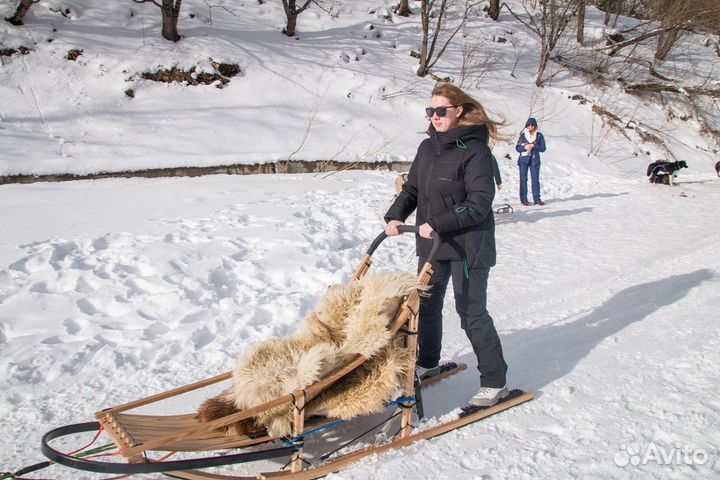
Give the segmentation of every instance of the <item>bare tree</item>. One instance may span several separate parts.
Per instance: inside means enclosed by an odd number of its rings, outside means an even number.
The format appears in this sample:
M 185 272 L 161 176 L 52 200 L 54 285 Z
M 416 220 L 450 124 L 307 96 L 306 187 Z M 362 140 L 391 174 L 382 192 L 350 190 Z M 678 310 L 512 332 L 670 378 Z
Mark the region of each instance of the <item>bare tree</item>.
M 535 6 L 534 0 L 524 0 L 522 4 L 528 19 L 514 13 L 509 6 L 505 5 L 513 16 L 539 36 L 541 42 L 540 61 L 535 83 L 540 88 L 548 79 L 543 77 L 552 54 L 555 52 L 568 24 L 577 11 L 578 5 L 577 0 L 547 0 L 541 1 Z
M 691 31 L 714 32 L 720 22 L 720 3 L 716 0 L 687 0 L 680 2 L 673 0 L 647 0 L 641 4 L 641 11 L 636 3 L 630 2 L 624 4 L 619 0 L 606 0 L 607 8 L 617 9 L 617 14 L 636 14 L 641 13 L 651 21 L 640 24 L 641 28 L 635 29 L 635 36 L 607 47 L 609 56 L 613 56 L 621 50 L 629 46 L 633 46 L 651 38 L 656 38 L 655 60 L 663 61 L 675 46 L 682 36 Z
M 584 42 L 584 28 L 585 18 L 586 4 L 586 0 L 578 0 L 578 8 L 577 13 L 578 17 L 577 22 L 577 26 L 576 39 L 578 43 L 582 45 Z
M 24 24 L 23 21 L 24 17 L 30 8 L 32 4 L 41 1 L 39 0 L 20 0 L 16 9 L 12 17 L 7 17 L 4 19 L 13 25 L 19 26 Z
M 457 83 L 460 88 L 471 87 L 477 87 L 482 78 L 494 70 L 500 58 L 499 54 L 491 48 L 487 48 L 485 39 L 481 38 L 469 43 L 464 43 L 462 50 L 462 60 L 459 77 Z
M 667 0 L 651 0 L 650 7 L 653 18 L 660 22 L 661 26 L 667 28 L 658 35 L 654 58 L 660 61 L 664 60 L 682 36 L 691 30 L 712 31 L 720 22 L 720 3 L 712 0 L 686 0 L 682 2 Z
M 622 49 L 632 45 L 635 45 L 649 38 L 655 37 L 661 34 L 669 29 L 669 27 L 659 27 L 644 32 L 639 34 L 635 37 L 620 42 L 615 44 L 610 45 L 603 48 L 609 49 L 608 55 L 613 56 Z
M 467 19 L 468 11 L 474 6 L 482 2 L 479 1 L 466 0 L 461 16 L 455 27 L 446 37 L 443 45 L 436 51 L 441 33 L 443 33 L 447 26 L 444 22 L 446 15 L 455 2 L 450 0 L 441 0 L 440 6 L 435 8 L 436 0 L 421 0 L 421 7 L 422 41 L 419 57 L 420 65 L 416 74 L 421 77 L 426 76 L 437 62 L 455 36 L 465 23 Z M 431 21 L 434 16 L 435 20 L 431 34 Z
M 307 0 L 301 7 L 296 0 L 282 0 L 283 5 L 287 20 L 286 27 L 283 32 L 286 36 L 294 36 L 297 22 L 297 17 L 310 6 L 311 0 Z
M 181 38 L 178 32 L 177 27 L 182 0 L 162 0 L 162 3 L 159 3 L 155 0 L 132 0 L 136 3 L 152 3 L 161 9 L 162 15 L 162 38 L 175 42 L 179 41 Z
M 604 19 L 604 24 L 605 26 L 609 26 L 610 19 L 612 14 L 615 9 L 615 4 L 618 3 L 617 0 L 606 0 L 604 3 L 605 10 Z

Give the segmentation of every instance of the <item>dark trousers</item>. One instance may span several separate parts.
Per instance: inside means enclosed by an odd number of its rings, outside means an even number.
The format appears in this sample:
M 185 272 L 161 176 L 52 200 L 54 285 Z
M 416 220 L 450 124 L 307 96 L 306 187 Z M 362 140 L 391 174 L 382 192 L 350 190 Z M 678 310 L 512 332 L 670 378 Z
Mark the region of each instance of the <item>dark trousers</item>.
M 541 201 L 540 184 L 540 166 L 541 164 L 539 160 L 531 160 L 530 155 L 521 157 L 518 163 L 520 175 L 520 192 L 519 194 L 521 202 L 527 202 L 528 198 L 527 182 L 528 180 L 528 169 L 530 170 L 531 184 L 533 201 L 537 203 Z
M 500 340 L 491 317 L 486 309 L 489 269 L 468 269 L 466 278 L 463 261 L 432 261 L 433 275 L 431 281 L 430 296 L 421 297 L 419 316 L 418 349 L 417 365 L 431 369 L 439 364 L 442 346 L 442 314 L 444 299 L 449 281 L 452 276 L 455 299 L 455 308 L 461 320 L 461 326 L 469 339 L 477 358 L 482 387 L 500 388 L 506 385 L 507 364 L 504 359 Z M 420 257 L 418 271 L 424 265 L 425 259 Z

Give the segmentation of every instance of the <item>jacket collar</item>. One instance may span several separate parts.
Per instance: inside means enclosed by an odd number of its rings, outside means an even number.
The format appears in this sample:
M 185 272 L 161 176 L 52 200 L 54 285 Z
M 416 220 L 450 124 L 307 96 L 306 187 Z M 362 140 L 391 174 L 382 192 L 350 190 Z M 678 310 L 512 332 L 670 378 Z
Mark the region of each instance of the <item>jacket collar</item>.
M 475 139 L 479 140 L 486 144 L 488 141 L 488 128 L 484 125 L 474 125 L 458 126 L 445 132 L 437 132 L 431 123 L 428 132 L 431 140 L 437 148 L 447 149 L 457 147 L 463 145 L 469 141 Z

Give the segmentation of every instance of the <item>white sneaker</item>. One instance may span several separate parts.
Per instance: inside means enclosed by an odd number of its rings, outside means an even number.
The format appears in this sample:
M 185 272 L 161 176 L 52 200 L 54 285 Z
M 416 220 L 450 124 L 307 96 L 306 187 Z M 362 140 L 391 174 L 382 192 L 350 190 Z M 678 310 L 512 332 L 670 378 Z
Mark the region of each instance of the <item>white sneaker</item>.
M 501 400 L 509 395 L 509 390 L 505 387 L 497 388 L 485 387 L 481 387 L 478 392 L 471 398 L 469 402 L 471 405 L 485 407 L 493 406 Z
M 416 365 L 416 374 L 420 381 L 430 378 L 441 373 L 441 368 L 439 365 L 435 367 L 430 368 L 426 368 L 418 365 Z

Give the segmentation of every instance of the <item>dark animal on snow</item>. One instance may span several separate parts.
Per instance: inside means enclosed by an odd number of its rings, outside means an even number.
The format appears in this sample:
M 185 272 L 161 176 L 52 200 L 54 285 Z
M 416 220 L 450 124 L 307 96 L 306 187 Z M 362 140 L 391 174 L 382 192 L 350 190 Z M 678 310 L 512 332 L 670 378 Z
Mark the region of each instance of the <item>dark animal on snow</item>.
M 669 161 L 656 161 L 648 165 L 646 175 L 650 177 L 649 179 L 650 183 L 656 183 L 668 185 L 673 185 L 676 172 L 682 168 L 688 168 L 687 163 L 683 161 L 667 162 Z
M 714 167 L 717 175 L 720 177 L 720 161 L 717 161 Z

